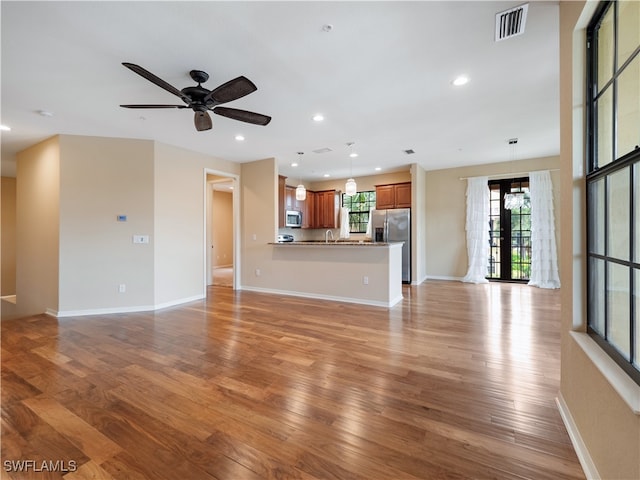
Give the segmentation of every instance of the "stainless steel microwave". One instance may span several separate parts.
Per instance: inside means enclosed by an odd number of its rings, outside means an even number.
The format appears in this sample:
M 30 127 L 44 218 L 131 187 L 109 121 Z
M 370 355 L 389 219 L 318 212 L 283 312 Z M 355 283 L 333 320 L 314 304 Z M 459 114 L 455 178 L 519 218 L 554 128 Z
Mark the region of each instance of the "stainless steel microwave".
M 302 213 L 299 211 L 286 211 L 285 224 L 286 227 L 297 228 L 301 228 L 302 224 Z

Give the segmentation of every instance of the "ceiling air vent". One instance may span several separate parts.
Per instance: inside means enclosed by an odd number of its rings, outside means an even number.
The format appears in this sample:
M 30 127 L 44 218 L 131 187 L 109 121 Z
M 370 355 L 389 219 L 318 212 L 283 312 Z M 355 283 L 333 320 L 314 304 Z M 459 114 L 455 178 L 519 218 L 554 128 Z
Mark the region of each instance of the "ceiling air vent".
M 495 41 L 501 41 L 524 33 L 528 7 L 528 3 L 496 14 L 495 31 Z
M 323 147 L 325 148 L 321 148 L 314 150 L 311 151 L 314 153 L 320 154 L 324 153 L 327 153 L 332 151 L 332 149 L 327 147 Z

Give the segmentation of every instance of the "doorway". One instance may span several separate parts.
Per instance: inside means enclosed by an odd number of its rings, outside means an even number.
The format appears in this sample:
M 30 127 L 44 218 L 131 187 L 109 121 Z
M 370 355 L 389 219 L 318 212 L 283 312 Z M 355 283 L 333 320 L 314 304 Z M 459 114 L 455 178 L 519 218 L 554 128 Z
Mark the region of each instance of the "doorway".
M 488 279 L 495 280 L 524 282 L 529 280 L 531 272 L 531 208 L 528 177 L 494 180 L 489 180 L 490 202 L 489 224 L 490 228 Z
M 237 178 L 207 172 L 206 177 L 207 194 L 206 203 L 206 286 L 215 285 L 236 288 L 238 265 L 237 255 L 238 251 L 236 245 L 238 237 L 236 233 L 237 229 Z

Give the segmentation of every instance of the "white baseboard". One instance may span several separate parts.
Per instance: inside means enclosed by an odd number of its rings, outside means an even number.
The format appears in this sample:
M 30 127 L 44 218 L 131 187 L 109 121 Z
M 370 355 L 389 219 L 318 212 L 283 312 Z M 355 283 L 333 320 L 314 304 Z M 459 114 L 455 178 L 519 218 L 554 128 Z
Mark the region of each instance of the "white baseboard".
M 584 442 L 575 423 L 566 403 L 561 394 L 556 399 L 556 403 L 558 407 L 561 417 L 569 435 L 574 448 L 587 480 L 595 480 L 601 478 Z
M 246 286 L 242 286 L 239 290 L 252 291 L 260 293 L 265 293 L 317 299 L 360 304 L 381 307 L 390 308 L 400 302 L 403 298 L 402 294 L 387 303 L 385 302 L 348 297 L 333 296 L 303 292 L 290 291 L 270 289 L 258 287 Z
M 151 311 L 155 311 L 203 299 L 207 296 L 203 294 L 193 296 L 153 305 L 144 305 L 124 307 L 113 307 L 97 309 L 55 311 L 48 308 L 45 313 L 59 318 L 80 316 L 113 314 L 122 313 L 130 313 Z
M 462 281 L 463 277 L 443 276 L 432 275 L 428 275 L 426 278 L 429 280 L 436 280 L 455 281 Z

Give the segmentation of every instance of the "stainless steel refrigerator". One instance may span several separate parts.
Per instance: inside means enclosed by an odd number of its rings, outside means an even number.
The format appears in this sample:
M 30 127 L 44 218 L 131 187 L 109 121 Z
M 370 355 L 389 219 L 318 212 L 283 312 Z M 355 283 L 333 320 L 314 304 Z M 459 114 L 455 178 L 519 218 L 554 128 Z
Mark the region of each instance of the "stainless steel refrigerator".
M 389 243 L 394 242 L 404 242 L 402 249 L 402 279 L 403 283 L 411 283 L 411 242 L 410 211 L 409 207 L 400 209 L 374 210 L 373 213 L 371 227 L 372 241 Z

